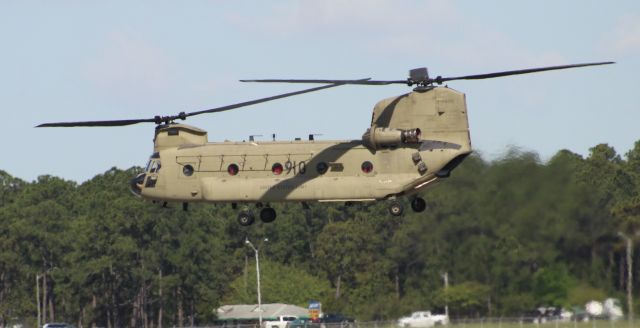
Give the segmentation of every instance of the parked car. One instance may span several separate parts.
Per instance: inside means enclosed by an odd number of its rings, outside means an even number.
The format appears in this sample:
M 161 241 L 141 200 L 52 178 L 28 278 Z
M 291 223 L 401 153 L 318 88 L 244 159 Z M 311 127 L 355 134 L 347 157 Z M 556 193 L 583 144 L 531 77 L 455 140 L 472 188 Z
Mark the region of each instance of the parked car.
M 319 328 L 336 328 L 351 327 L 356 321 L 352 318 L 347 317 L 340 314 L 330 313 L 323 313 L 321 316 L 313 320 L 314 323 L 319 324 Z
M 318 323 L 314 323 L 311 319 L 303 318 L 298 318 L 296 319 L 288 322 L 286 326 L 286 328 L 318 328 L 319 324 Z
M 41 327 L 44 328 L 74 328 L 76 327 L 72 325 L 67 323 L 46 323 Z
M 585 308 L 586 312 L 592 317 L 602 319 L 617 320 L 621 319 L 624 315 L 619 299 L 608 298 L 603 302 L 593 300 L 585 304 Z
M 399 319 L 397 325 L 401 327 L 424 328 L 432 327 L 436 325 L 449 325 L 449 317 L 445 314 L 439 315 L 435 315 L 428 311 L 419 311 L 417 312 L 413 312 L 411 316 L 405 317 Z
M 277 319 L 274 320 L 269 320 L 263 321 L 263 328 L 286 328 L 289 322 L 295 321 L 298 317 L 294 315 L 282 315 L 275 318 Z
M 550 322 L 569 322 L 573 317 L 573 312 L 566 310 L 562 308 L 552 307 L 540 307 L 529 312 L 525 313 L 521 316 L 521 322 L 529 322 L 539 324 Z
M 609 298 L 604 301 L 603 305 L 604 311 L 607 315 L 610 320 L 617 320 L 622 319 L 624 315 L 622 309 L 622 304 L 621 306 L 619 299 Z
M 576 306 L 572 308 L 572 315 L 570 321 L 575 322 L 588 322 L 591 318 L 590 314 L 583 308 Z
M 533 310 L 525 312 L 520 315 L 520 322 L 527 323 L 541 323 L 542 316 L 538 309 Z

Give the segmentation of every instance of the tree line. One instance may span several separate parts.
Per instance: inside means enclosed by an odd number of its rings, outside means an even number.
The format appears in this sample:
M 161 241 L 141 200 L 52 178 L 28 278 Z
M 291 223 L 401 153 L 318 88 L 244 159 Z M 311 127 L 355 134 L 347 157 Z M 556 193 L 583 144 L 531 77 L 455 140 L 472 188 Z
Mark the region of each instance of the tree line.
M 179 204 L 165 208 L 130 195 L 128 182 L 141 168 L 111 169 L 81 184 L 47 175 L 28 183 L 0 170 L 0 324 L 65 321 L 86 327 L 141 327 L 188 326 L 214 322 L 218 305 L 256 302 L 255 252 L 244 244 L 247 237 L 260 251 L 262 302 L 306 305 L 309 300 L 321 300 L 324 312 L 338 312 L 363 320 L 391 320 L 415 310 L 441 309 L 447 305 L 452 317 L 519 315 L 540 305 L 567 307 L 610 297 L 624 298 L 626 287 L 625 241 L 619 233 L 635 238 L 640 228 L 640 141 L 623 157 L 605 143 L 595 146 L 585 158 L 564 149 L 545 163 L 534 153 L 511 149 L 501 158 L 490 162 L 477 155 L 470 156 L 448 179 L 422 193 L 429 206 L 423 213 L 406 212 L 401 218 L 388 215 L 385 202 L 357 204 L 314 204 L 304 211 L 300 204 L 274 204 L 279 214 L 275 223 L 242 227 L 234 220 L 238 212 L 227 205 L 193 204 L 185 213 Z

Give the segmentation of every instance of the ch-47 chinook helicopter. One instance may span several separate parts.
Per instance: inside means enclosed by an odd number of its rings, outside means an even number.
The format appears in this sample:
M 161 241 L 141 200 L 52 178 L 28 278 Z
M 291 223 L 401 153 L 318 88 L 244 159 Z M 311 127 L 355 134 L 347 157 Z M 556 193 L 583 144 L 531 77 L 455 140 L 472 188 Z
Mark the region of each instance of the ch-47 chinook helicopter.
M 472 152 L 465 95 L 447 87 L 436 86 L 448 81 L 483 79 L 561 69 L 609 64 L 614 62 L 598 62 L 517 70 L 467 76 L 430 78 L 426 68 L 411 69 L 409 79 L 384 81 L 367 79 L 351 80 L 305 80 L 293 79 L 243 80 L 243 82 L 274 82 L 327 84 L 318 87 L 206 110 L 144 119 L 49 123 L 37 127 L 121 126 L 147 122 L 156 124 L 153 152 L 144 172 L 133 178 L 129 187 L 136 195 L 158 202 L 181 202 L 186 211 L 189 202 L 231 203 L 234 209 L 241 205 L 237 219 L 242 226 L 250 225 L 256 220 L 249 205 L 256 203 L 262 222 L 272 222 L 276 217 L 276 211 L 268 204 L 278 202 L 300 202 L 305 206 L 310 202 L 358 202 L 387 200 L 390 215 L 399 216 L 404 212 L 403 204 L 396 199 L 401 196 L 411 197 L 411 209 L 420 213 L 426 209 L 426 201 L 417 195 L 420 190 L 446 177 Z M 347 84 L 370 85 L 404 84 L 415 87 L 412 92 L 382 100 L 375 105 L 370 126 L 359 139 L 342 141 L 318 141 L 310 135 L 308 140 L 278 141 L 208 142 L 207 132 L 195 127 L 174 122 L 195 115 L 218 112 Z

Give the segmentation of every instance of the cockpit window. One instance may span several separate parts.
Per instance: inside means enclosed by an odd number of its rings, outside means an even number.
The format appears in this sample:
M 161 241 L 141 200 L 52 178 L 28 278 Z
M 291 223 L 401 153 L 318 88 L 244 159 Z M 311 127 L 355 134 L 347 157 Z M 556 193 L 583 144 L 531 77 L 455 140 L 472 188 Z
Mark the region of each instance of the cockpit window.
M 161 165 L 159 160 L 152 160 L 148 171 L 151 173 L 155 173 L 159 171 L 161 166 Z
M 150 158 L 145 168 L 145 172 L 155 173 L 156 172 L 160 169 L 160 153 L 158 152 L 154 152 L 150 157 Z
M 161 167 L 161 163 L 160 160 L 157 160 L 151 159 L 148 163 L 145 169 L 145 171 L 151 173 L 155 173 L 159 171 Z

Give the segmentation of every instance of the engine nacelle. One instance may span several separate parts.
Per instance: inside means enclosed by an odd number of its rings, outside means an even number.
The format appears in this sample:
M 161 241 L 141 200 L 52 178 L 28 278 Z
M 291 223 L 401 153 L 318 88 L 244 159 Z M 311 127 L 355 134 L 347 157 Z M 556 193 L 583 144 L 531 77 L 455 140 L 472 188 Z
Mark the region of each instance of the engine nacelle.
M 421 132 L 419 128 L 405 130 L 388 128 L 372 127 L 365 132 L 362 137 L 364 144 L 371 149 L 380 149 L 378 148 L 397 146 L 403 144 L 414 144 L 420 142 Z
M 187 145 L 204 145 L 208 142 L 207 132 L 195 127 L 183 124 L 170 124 L 166 125 L 161 125 L 156 128 L 154 142 L 154 153 L 167 148 Z

